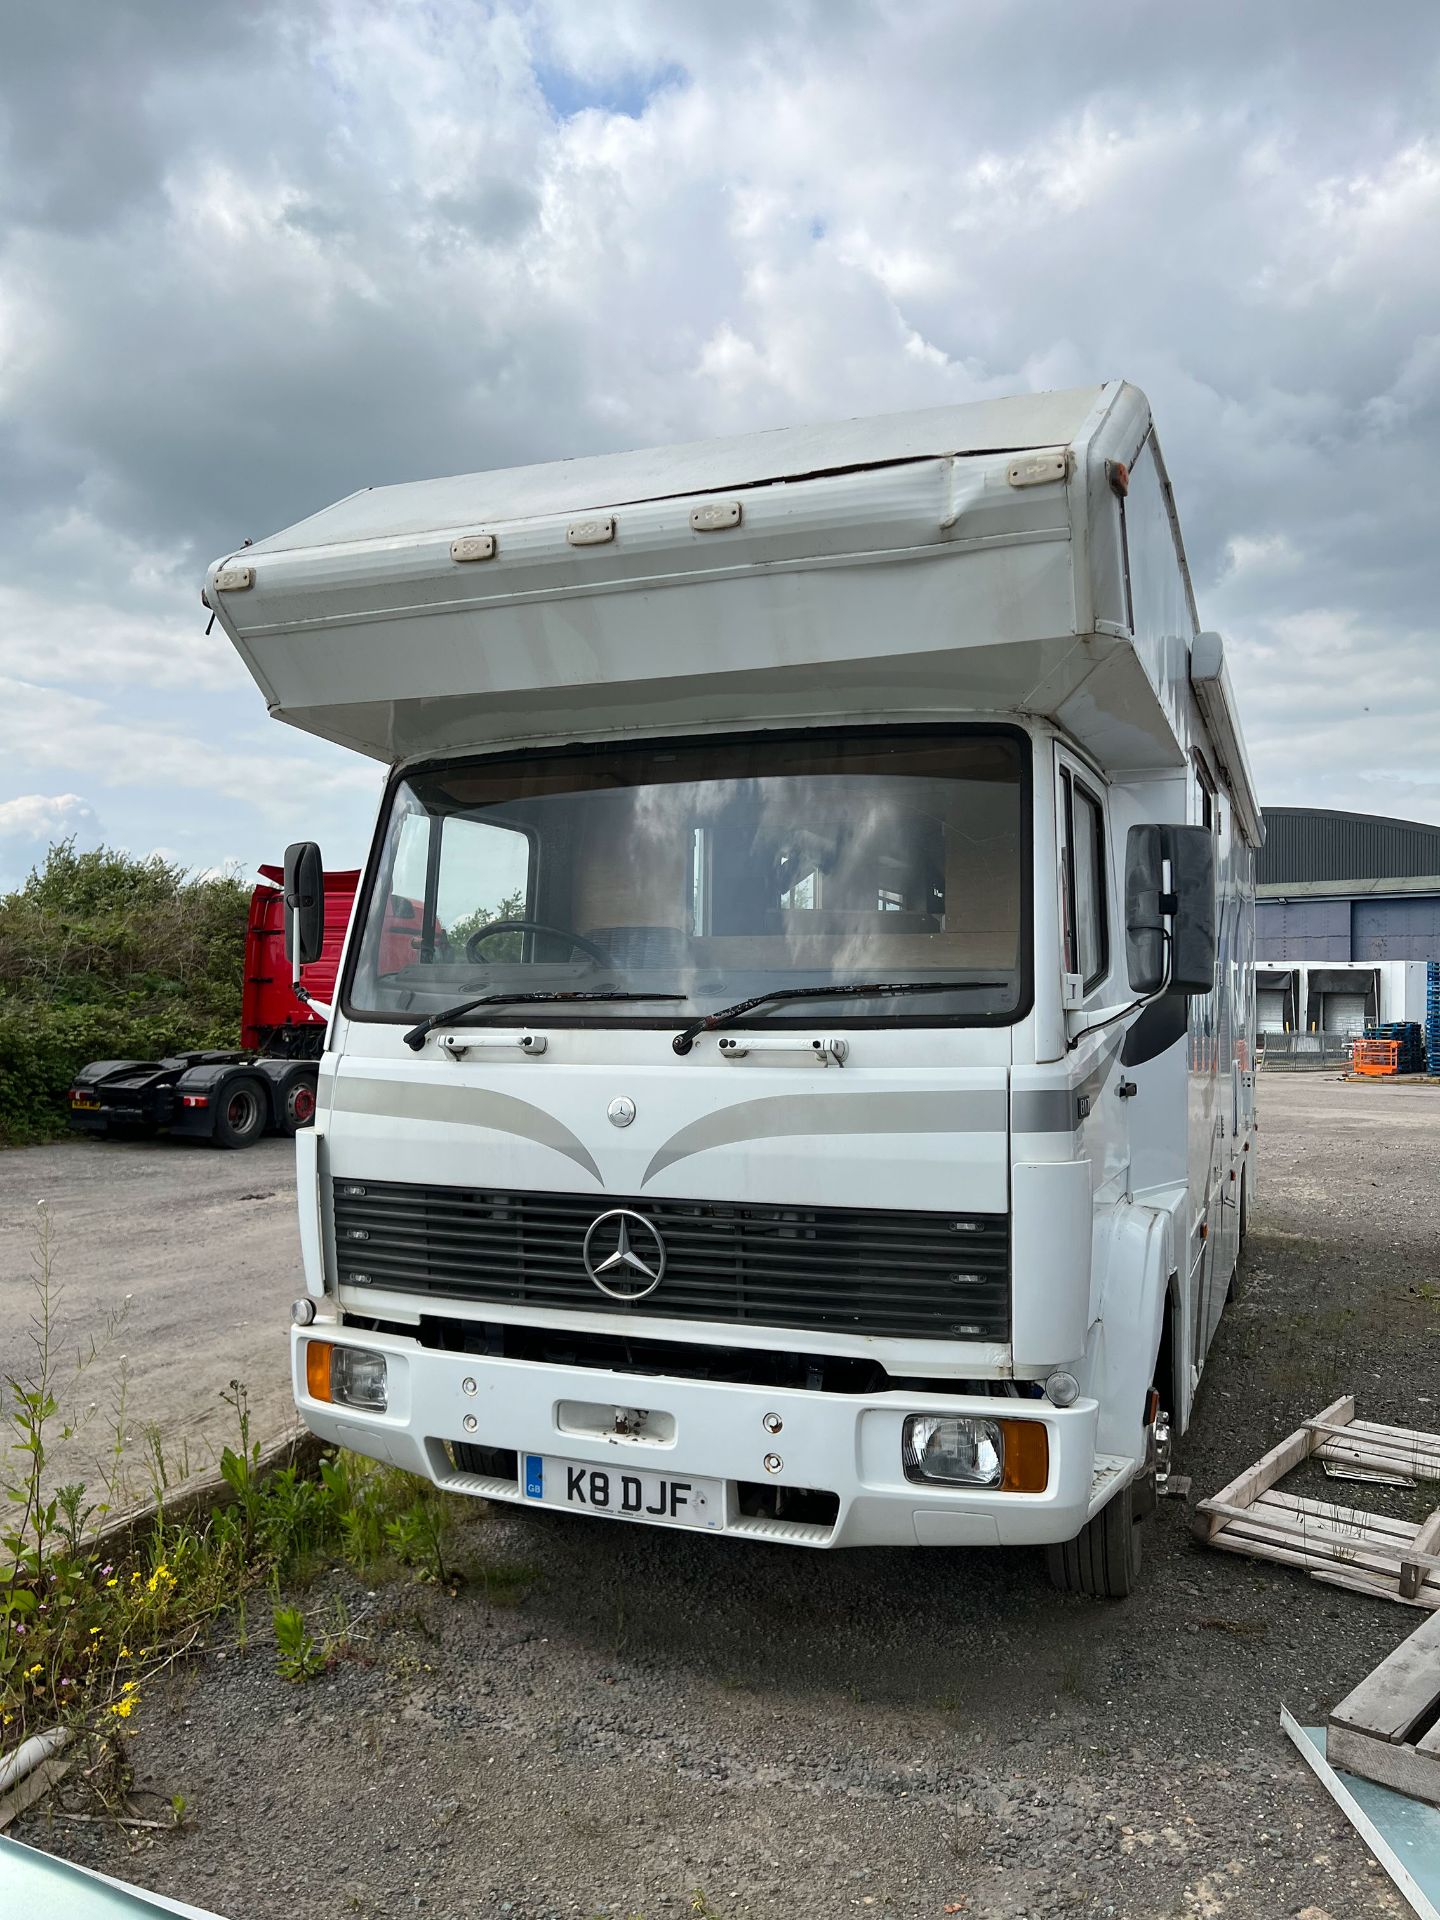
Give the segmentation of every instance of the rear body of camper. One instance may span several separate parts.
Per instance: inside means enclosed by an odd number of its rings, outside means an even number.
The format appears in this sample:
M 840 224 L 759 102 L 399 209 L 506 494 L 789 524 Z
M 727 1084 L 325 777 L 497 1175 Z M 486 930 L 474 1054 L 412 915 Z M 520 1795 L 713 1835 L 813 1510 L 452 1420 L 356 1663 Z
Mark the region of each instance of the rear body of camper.
M 1063 1584 L 1121 1593 L 1170 1424 L 1184 1428 L 1234 1269 L 1257 1161 L 1253 1109 L 1253 863 L 1261 829 L 1219 638 L 1199 630 L 1168 482 L 1143 394 L 1116 385 L 364 492 L 215 566 L 206 593 L 277 717 L 382 760 L 391 770 L 328 1030 L 315 1126 L 298 1140 L 307 1290 L 293 1338 L 295 1398 L 309 1426 L 328 1439 L 484 1497 L 812 1546 L 1046 1544 Z M 1213 843 L 1217 958 L 1211 991 L 1135 991 L 1127 958 L 1136 828 L 1203 828 Z

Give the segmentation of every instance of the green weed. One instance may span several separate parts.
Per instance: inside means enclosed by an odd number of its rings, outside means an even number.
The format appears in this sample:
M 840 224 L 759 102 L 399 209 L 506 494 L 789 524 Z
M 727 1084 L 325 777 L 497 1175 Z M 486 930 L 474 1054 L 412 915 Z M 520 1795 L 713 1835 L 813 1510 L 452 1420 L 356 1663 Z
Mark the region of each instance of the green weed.
M 297 1684 L 314 1677 L 326 1669 L 331 1651 L 315 1639 L 306 1626 L 303 1611 L 297 1607 L 276 1607 L 272 1613 L 277 1655 L 277 1672 L 282 1679 Z
M 159 1446 L 149 1448 L 156 1517 L 108 1556 L 94 1545 L 93 1528 L 110 1510 L 110 1500 L 91 1501 L 78 1482 L 51 1489 L 47 1468 L 51 1438 L 75 1431 L 64 1420 L 49 1219 L 42 1209 L 37 1235 L 33 1352 L 27 1370 L 0 1380 L 0 1649 L 0 1748 L 56 1723 L 97 1725 L 119 1736 L 133 1720 L 152 1676 L 183 1653 L 223 1614 L 233 1622 L 238 1650 L 248 1646 L 246 1595 L 259 1587 L 273 1591 L 277 1663 L 284 1678 L 299 1682 L 324 1669 L 350 1642 L 349 1624 L 340 1605 L 328 1632 L 312 1632 L 298 1607 L 279 1605 L 279 1592 L 339 1557 L 371 1582 L 404 1568 L 416 1579 L 455 1587 L 448 1538 L 459 1501 L 386 1466 L 348 1455 L 323 1460 L 314 1480 L 290 1466 L 262 1475 L 245 1388 L 236 1380 L 222 1397 L 234 1417 L 234 1444 L 225 1446 L 219 1463 L 230 1501 L 204 1516 L 172 1517 L 165 1508 L 171 1479 Z M 478 1572 L 495 1604 L 510 1603 L 535 1577 L 530 1568 L 486 1566 Z M 106 1490 L 124 1480 L 119 1448 L 105 1467 Z M 81 1372 L 98 1350 L 91 1348 L 76 1365 Z

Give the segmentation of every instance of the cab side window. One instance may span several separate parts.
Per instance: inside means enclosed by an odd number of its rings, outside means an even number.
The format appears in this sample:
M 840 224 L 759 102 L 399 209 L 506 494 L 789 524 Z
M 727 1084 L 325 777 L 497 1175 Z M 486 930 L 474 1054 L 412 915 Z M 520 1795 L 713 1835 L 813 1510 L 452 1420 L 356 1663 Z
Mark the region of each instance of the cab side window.
M 1087 993 L 1108 973 L 1109 941 L 1103 804 L 1067 770 L 1062 772 L 1063 826 L 1062 878 L 1064 895 L 1065 971 L 1080 975 Z

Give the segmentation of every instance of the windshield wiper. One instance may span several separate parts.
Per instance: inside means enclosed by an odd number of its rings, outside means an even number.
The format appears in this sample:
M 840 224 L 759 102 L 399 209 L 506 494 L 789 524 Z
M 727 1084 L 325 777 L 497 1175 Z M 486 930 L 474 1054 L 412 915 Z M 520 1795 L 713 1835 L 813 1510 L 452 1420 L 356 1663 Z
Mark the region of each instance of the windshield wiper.
M 689 996 L 685 993 L 657 993 L 618 990 L 604 991 L 572 991 L 544 990 L 538 991 L 490 993 L 472 999 L 428 1016 L 403 1036 L 406 1044 L 413 1050 L 419 1051 L 423 1047 L 426 1037 L 435 1027 L 456 1020 L 482 1006 L 504 1004 L 563 1003 L 640 1000 L 686 1000 Z
M 806 986 L 778 988 L 716 1011 L 693 1022 L 675 1035 L 672 1042 L 673 1050 L 680 1055 L 688 1054 L 700 1033 L 717 1029 L 770 1002 L 793 999 L 841 997 L 870 997 L 931 992 L 954 992 L 972 989 L 996 989 L 1006 985 L 1001 981 L 953 981 L 907 981 L 883 983 Z

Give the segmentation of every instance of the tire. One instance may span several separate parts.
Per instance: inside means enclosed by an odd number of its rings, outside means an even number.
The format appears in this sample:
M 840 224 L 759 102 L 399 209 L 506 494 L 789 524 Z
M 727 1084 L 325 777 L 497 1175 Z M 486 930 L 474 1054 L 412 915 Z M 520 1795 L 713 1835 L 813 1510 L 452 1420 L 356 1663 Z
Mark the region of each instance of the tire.
M 299 1075 L 287 1083 L 281 1096 L 277 1129 L 283 1136 L 294 1136 L 301 1128 L 313 1124 L 316 1106 L 316 1080 L 306 1075 Z
M 242 1077 L 226 1083 L 216 1110 L 212 1140 L 216 1146 L 229 1149 L 248 1147 L 264 1133 L 268 1122 L 268 1104 L 262 1084 L 254 1078 Z
M 1132 1481 L 1113 1497 L 1081 1530 L 1073 1540 L 1046 1548 L 1047 1569 L 1051 1582 L 1059 1591 L 1115 1600 L 1130 1595 L 1137 1584 L 1142 1558 L 1142 1523 L 1136 1514 L 1135 1486 Z

